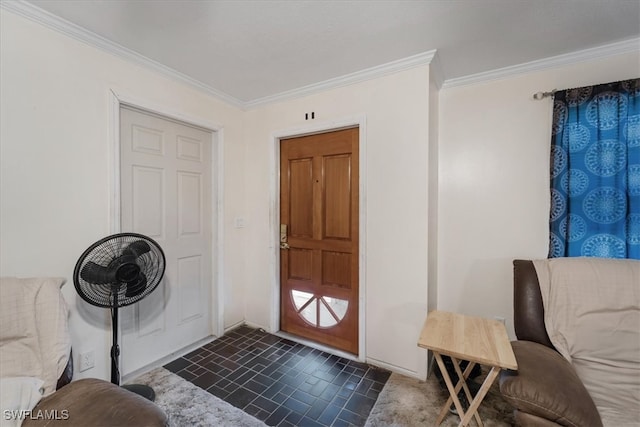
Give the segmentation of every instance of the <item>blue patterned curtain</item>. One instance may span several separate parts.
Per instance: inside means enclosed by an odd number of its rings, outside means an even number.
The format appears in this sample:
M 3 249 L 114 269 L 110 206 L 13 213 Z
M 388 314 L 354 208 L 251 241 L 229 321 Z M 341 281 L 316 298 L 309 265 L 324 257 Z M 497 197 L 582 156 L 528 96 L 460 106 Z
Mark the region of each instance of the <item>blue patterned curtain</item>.
M 640 78 L 625 81 L 567 90 L 556 92 L 554 101 L 551 152 L 551 200 L 549 257 L 589 256 L 595 257 L 640 259 Z

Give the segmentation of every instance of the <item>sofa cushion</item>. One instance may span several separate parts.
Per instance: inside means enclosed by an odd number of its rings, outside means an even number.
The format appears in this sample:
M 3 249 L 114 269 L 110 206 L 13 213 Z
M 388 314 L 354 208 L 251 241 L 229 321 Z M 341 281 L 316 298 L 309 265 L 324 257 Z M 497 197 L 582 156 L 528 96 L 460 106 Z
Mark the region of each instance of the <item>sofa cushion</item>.
M 500 378 L 500 391 L 507 401 L 518 410 L 524 412 L 553 421 L 560 425 L 573 427 L 602 426 L 599 414 L 591 397 L 569 362 L 554 350 L 537 343 L 526 341 L 513 341 L 512 346 L 518 365 L 518 371 L 503 371 Z
M 44 381 L 44 396 L 55 392 L 58 379 L 65 369 L 71 352 L 71 341 L 68 329 L 68 310 L 60 289 L 65 282 L 63 278 L 17 278 L 1 277 L 0 282 L 0 354 L 1 377 L 20 376 L 36 377 Z
M 579 257 L 575 258 L 558 258 L 534 262 L 539 279 L 545 314 L 545 327 L 554 346 L 572 365 L 594 401 L 605 426 L 635 425 L 640 418 L 640 260 L 608 259 Z

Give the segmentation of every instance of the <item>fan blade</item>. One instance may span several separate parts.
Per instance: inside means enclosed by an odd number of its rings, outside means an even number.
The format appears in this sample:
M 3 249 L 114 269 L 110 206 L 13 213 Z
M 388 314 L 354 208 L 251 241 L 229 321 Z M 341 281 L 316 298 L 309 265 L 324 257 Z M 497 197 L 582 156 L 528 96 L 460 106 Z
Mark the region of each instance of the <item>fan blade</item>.
M 136 258 L 143 255 L 151 250 L 149 244 L 142 240 L 139 240 L 134 242 L 129 245 L 123 250 L 123 254 L 136 256 Z
M 90 261 L 85 264 L 80 273 L 80 277 L 87 282 L 93 284 L 108 284 L 113 282 L 115 278 L 113 271 L 106 267 L 99 265 L 92 261 Z
M 142 293 L 145 289 L 147 285 L 147 281 L 146 277 L 143 273 L 139 273 L 138 280 L 131 282 L 127 283 L 127 286 L 125 294 L 126 297 L 133 297 L 137 296 Z

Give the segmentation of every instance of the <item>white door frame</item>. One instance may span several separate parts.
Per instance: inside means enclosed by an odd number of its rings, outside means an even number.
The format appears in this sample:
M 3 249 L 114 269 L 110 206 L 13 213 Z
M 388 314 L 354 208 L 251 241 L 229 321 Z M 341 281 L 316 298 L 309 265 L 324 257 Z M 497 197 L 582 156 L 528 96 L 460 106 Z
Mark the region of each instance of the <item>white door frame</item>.
M 212 188 L 217 194 L 212 195 L 212 201 L 211 212 L 217 216 L 211 225 L 215 238 L 212 238 L 212 276 L 214 287 L 211 291 L 211 303 L 210 307 L 215 309 L 215 316 L 211 316 L 211 329 L 214 335 L 221 336 L 224 332 L 224 306 L 223 302 L 224 256 L 224 230 L 223 205 L 222 201 L 224 196 L 223 144 L 224 128 L 219 124 L 191 116 L 175 110 L 169 106 L 155 103 L 143 98 L 135 97 L 114 89 L 109 89 L 110 108 L 109 125 L 109 169 L 111 176 L 109 180 L 110 186 L 109 215 L 110 223 L 109 228 L 111 233 L 117 233 L 121 232 L 120 175 L 120 107 L 126 106 L 135 108 L 202 128 L 212 133 L 212 176 Z
M 270 328 L 272 332 L 279 332 L 280 306 L 280 252 L 279 248 L 280 240 L 280 139 L 330 132 L 347 128 L 359 127 L 359 241 L 358 245 L 359 279 L 359 330 L 358 335 L 359 347 L 357 360 L 365 362 L 366 358 L 366 347 L 365 343 L 366 329 L 366 224 L 366 116 L 362 114 L 329 121 L 319 122 L 299 127 L 285 129 L 271 134 L 271 153 L 273 157 L 270 162 L 272 166 L 270 180 L 270 235 L 271 271 L 271 288 L 272 292 Z M 342 354 L 348 357 L 352 357 L 338 350 L 328 350 L 334 353 Z M 305 344 L 315 345 L 306 341 Z

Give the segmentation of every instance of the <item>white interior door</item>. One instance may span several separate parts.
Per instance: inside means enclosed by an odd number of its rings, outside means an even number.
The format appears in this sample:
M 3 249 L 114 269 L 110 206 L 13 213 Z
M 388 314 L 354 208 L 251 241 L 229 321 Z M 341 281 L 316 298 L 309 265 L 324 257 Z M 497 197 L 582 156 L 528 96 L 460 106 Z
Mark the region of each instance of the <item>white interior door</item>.
M 212 311 L 211 294 L 214 287 L 212 268 L 213 263 L 212 230 L 213 219 L 212 202 L 212 133 L 183 123 L 124 107 L 120 111 L 120 164 L 121 230 L 135 232 L 151 237 L 162 247 L 166 258 L 165 276 L 156 290 L 138 303 L 120 310 L 121 340 L 121 374 L 128 374 L 212 334 Z

